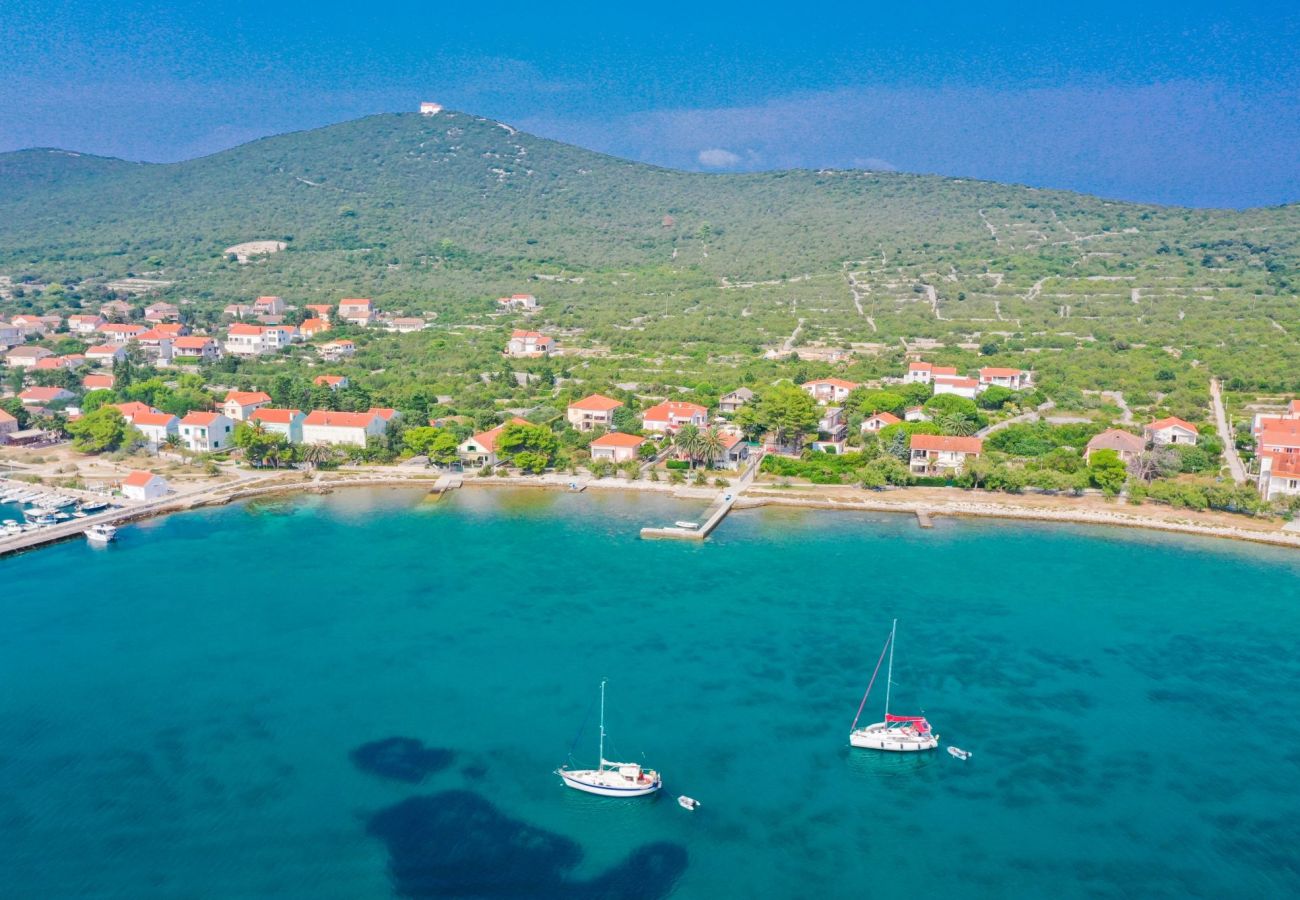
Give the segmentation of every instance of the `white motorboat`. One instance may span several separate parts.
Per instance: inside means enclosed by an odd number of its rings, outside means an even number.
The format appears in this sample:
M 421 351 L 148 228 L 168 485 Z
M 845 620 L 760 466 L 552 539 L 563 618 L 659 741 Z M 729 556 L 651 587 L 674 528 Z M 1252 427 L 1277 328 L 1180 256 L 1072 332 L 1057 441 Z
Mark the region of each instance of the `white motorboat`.
M 895 619 L 889 636 L 855 717 L 850 734 L 850 744 L 855 747 L 895 752 L 912 752 L 932 750 L 938 747 L 938 736 L 933 733 L 930 725 L 924 716 L 900 716 L 889 713 L 897 620 Z M 872 724 L 859 729 L 857 725 L 887 649 L 889 656 L 889 665 L 887 675 L 884 721 Z
M 674 526 L 685 529 L 694 530 L 699 529 L 699 523 L 688 521 L 676 521 Z
M 958 759 L 967 760 L 972 756 L 971 752 L 950 745 L 947 750 L 950 755 Z
M 606 734 L 604 725 L 606 681 L 602 680 L 601 687 L 598 767 L 593 769 L 569 769 L 565 765 L 556 770 L 565 785 L 573 789 L 602 796 L 631 798 L 650 795 L 659 790 L 662 785 L 659 773 L 635 763 L 612 762 L 605 759 L 603 753 Z
M 85 530 L 84 535 L 89 542 L 99 544 L 106 544 L 115 540 L 117 529 L 113 526 L 106 523 L 99 523 L 90 527 Z
M 678 804 L 685 809 L 692 811 L 698 809 L 700 805 L 699 800 L 683 795 L 677 798 Z
M 90 514 L 104 510 L 109 506 L 107 501 L 96 500 L 81 502 L 79 509 L 83 512 Z

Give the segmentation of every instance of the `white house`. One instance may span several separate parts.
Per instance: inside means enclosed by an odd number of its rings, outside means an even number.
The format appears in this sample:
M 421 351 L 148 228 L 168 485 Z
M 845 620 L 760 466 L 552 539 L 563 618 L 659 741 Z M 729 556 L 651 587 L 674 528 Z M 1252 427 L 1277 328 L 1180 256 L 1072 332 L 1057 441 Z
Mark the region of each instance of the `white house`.
M 1199 432 L 1195 425 L 1176 417 L 1167 417 L 1162 419 L 1151 422 L 1144 427 L 1144 438 L 1158 447 L 1173 444 L 1195 445 L 1199 437 Z
M 228 392 L 223 402 L 222 411 L 229 418 L 236 421 L 246 421 L 256 410 L 271 404 L 271 397 L 266 393 L 259 391 L 232 391 Z
M 135 336 L 134 340 L 147 358 L 160 363 L 170 362 L 173 354 L 173 349 L 172 345 L 173 339 L 170 335 L 151 329 Z
M 96 314 L 75 314 L 68 317 L 68 325 L 70 333 L 79 334 L 93 334 L 106 322 L 102 317 Z
M 203 360 L 215 360 L 221 356 L 221 348 L 217 341 L 211 337 L 199 335 L 179 336 L 173 342 L 173 352 L 175 357 L 193 357 Z
M 1259 489 L 1265 500 L 1272 500 L 1280 496 L 1289 496 L 1300 495 L 1300 454 L 1267 453 L 1260 455 L 1260 473 L 1258 481 Z
M 313 384 L 317 386 L 323 386 L 327 387 L 332 391 L 336 391 L 347 388 L 350 383 L 346 376 L 336 375 L 318 375 L 313 380 Z
M 139 325 L 127 323 L 108 323 L 101 326 L 98 330 L 107 342 L 121 344 L 125 344 L 137 336 L 147 331 L 145 327 Z
M 876 433 L 891 425 L 898 424 L 902 421 L 896 416 L 886 411 L 882 411 L 874 414 L 863 421 L 861 427 L 862 433 Z
M 371 299 L 341 299 L 338 306 L 338 317 L 347 322 L 363 327 L 369 325 L 374 317 L 375 311 Z
M 335 445 L 349 445 L 365 447 L 369 437 L 382 437 L 387 431 L 387 420 L 376 410 L 361 412 L 339 412 L 323 410 L 314 410 L 303 419 L 301 429 L 302 441 L 308 444 L 321 443 Z
M 641 446 L 645 443 L 645 439 L 638 436 L 615 432 L 611 432 L 593 440 L 589 447 L 593 461 L 603 460 L 617 464 L 626 461 L 638 459 Z
M 1122 462 L 1128 463 L 1137 457 L 1145 448 L 1145 443 L 1143 439 L 1129 432 L 1112 428 L 1101 432 L 1088 441 L 1085 447 L 1084 457 L 1085 461 L 1090 460 L 1093 453 L 1103 450 L 1113 450 Z
M 125 349 L 121 346 L 105 344 L 90 346 L 84 355 L 87 360 L 96 364 L 110 366 L 117 362 L 125 360 L 127 355 Z
M 515 294 L 508 297 L 498 298 L 497 303 L 504 308 L 515 308 L 527 311 L 535 310 L 539 308 L 536 298 L 530 294 Z
M 567 422 L 579 431 L 589 431 L 598 427 L 608 429 L 612 426 L 612 418 L 615 411 L 625 405 L 620 401 L 600 394 L 593 394 L 567 405 Z
M 910 468 L 914 474 L 947 474 L 961 470 L 968 458 L 978 457 L 982 452 L 982 438 L 972 437 L 914 434 L 910 440 Z
M 53 356 L 52 352 L 46 348 L 37 346 L 20 346 L 9 351 L 5 357 L 7 365 L 11 368 L 21 368 L 32 367 L 42 359 Z
M 264 316 L 279 316 L 283 315 L 287 308 L 285 302 L 281 297 L 275 296 L 260 296 L 255 301 L 253 305 L 253 311 L 255 315 Z
M 514 329 L 504 351 L 507 356 L 519 358 L 540 357 L 549 355 L 553 350 L 555 341 L 551 338 L 538 332 Z
M 420 102 L 419 112 L 423 116 L 434 116 L 442 110 L 442 105 L 434 102 Z
M 737 470 L 743 467 L 749 458 L 749 446 L 742 435 L 730 432 L 721 432 L 719 436 L 723 443 L 723 453 L 714 463 L 715 467 L 730 470 Z
M 234 427 L 234 421 L 222 413 L 194 411 L 182 418 L 179 424 L 179 435 L 184 445 L 193 452 L 209 452 L 228 449 L 232 443 Z
M 465 465 L 474 467 L 495 466 L 499 461 L 496 450 L 498 437 L 508 424 L 530 424 L 525 419 L 514 417 L 505 423 L 487 431 L 473 435 L 458 445 L 457 452 L 459 457 Z
M 44 406 L 48 404 L 71 400 L 75 397 L 73 393 L 60 387 L 50 387 L 35 386 L 27 388 L 19 393 L 18 398 L 23 406 Z
M 667 401 L 652 407 L 642 414 L 642 426 L 644 431 L 655 433 L 674 433 L 683 426 L 688 424 L 703 428 L 707 423 L 708 410 L 701 405 L 682 401 Z
M 179 435 L 180 420 L 175 416 L 169 413 L 152 411 L 139 413 L 133 416 L 131 423 L 144 437 L 150 449 L 155 450 L 167 442 L 168 437 Z
M 806 391 L 820 404 L 841 403 L 846 400 L 850 393 L 860 385 L 856 383 L 838 378 L 824 378 L 805 382 L 801 387 Z
M 10 323 L 0 320 L 0 350 L 5 350 L 19 345 L 25 342 L 26 338 L 20 329 Z
M 292 326 L 258 325 L 235 323 L 229 327 L 225 344 L 225 351 L 232 354 L 244 356 L 253 356 L 275 353 L 290 345 L 298 330 Z
M 906 408 L 904 419 L 908 422 L 915 422 L 930 421 L 931 418 L 921 405 Z
M 144 318 L 148 321 L 156 323 L 179 320 L 180 311 L 177 306 L 168 302 L 159 301 L 149 305 L 144 311 Z
M 1032 387 L 1032 372 L 1012 368 L 984 367 L 979 370 L 979 383 L 983 386 L 998 386 L 1017 391 Z
M 121 492 L 127 499 L 146 502 L 162 498 L 169 492 L 169 485 L 165 478 L 150 472 L 141 470 L 131 472 L 121 484 Z
M 734 413 L 747 403 L 754 399 L 753 390 L 743 387 L 735 390 L 721 397 L 719 401 L 719 412 L 724 413 Z
M 935 376 L 931 382 L 934 396 L 950 394 L 974 400 L 979 393 L 980 387 L 978 380 L 963 377 L 962 376 Z
M 303 442 L 303 423 L 306 417 L 300 410 L 263 407 L 259 407 L 250 414 L 247 421 L 254 425 L 260 425 L 266 433 L 281 435 L 291 444 L 299 444 Z
M 911 362 L 904 377 L 904 383 L 915 383 L 930 384 L 935 376 L 957 376 L 957 371 L 955 367 L 947 367 L 935 366 L 926 362 Z
M 336 339 L 325 343 L 319 346 L 318 351 L 323 359 L 335 361 L 354 355 L 357 347 L 353 341 L 346 339 Z

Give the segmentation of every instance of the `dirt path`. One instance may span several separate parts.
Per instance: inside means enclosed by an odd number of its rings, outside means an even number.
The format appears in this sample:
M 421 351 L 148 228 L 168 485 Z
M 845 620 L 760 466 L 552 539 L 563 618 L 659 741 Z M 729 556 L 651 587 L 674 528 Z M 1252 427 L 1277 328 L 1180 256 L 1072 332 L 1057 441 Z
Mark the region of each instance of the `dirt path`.
M 1246 469 L 1236 450 L 1235 444 L 1222 401 L 1220 384 L 1218 378 L 1212 378 L 1210 382 L 1210 393 L 1213 412 L 1219 436 L 1223 444 L 1225 457 L 1232 477 L 1238 483 L 1244 483 L 1247 479 Z
M 1038 421 L 1043 416 L 1041 415 L 1056 407 L 1054 401 L 1048 400 L 1041 404 L 1034 410 L 1029 411 L 998 423 L 992 424 L 977 432 L 976 436 L 982 438 L 1015 424 Z

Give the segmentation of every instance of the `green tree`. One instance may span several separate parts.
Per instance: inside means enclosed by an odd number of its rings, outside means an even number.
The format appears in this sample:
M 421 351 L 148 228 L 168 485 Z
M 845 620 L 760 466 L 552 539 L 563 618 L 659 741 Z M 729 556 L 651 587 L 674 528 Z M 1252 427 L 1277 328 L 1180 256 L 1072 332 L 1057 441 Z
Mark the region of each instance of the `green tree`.
M 81 452 L 92 453 L 101 453 L 115 450 L 122 446 L 128 435 L 127 425 L 120 411 L 111 406 L 104 406 L 82 417 L 76 421 L 68 423 L 66 430 L 73 438 L 73 448 Z
M 680 453 L 686 456 L 693 470 L 696 460 L 702 456 L 702 449 L 703 443 L 701 433 L 697 426 L 690 424 L 685 424 L 673 437 L 673 443 Z
M 1115 496 L 1120 492 L 1127 478 L 1127 468 L 1116 451 L 1107 449 L 1093 452 L 1088 460 L 1088 471 L 1091 482 L 1109 496 Z
M 801 445 L 804 436 L 815 431 L 820 417 L 816 403 L 806 391 L 792 384 L 784 383 L 774 386 L 755 396 L 755 400 L 741 408 L 737 415 L 737 422 L 751 434 L 773 433 L 781 445 Z
M 548 427 L 538 425 L 511 422 L 503 428 L 497 440 L 497 449 L 526 471 L 542 471 L 551 464 L 559 447 L 559 441 Z

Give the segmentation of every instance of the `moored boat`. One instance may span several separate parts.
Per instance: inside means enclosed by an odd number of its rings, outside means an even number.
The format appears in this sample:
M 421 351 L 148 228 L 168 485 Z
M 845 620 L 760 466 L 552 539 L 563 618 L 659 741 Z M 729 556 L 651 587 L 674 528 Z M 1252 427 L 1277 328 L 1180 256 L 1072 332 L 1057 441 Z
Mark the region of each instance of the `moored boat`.
M 599 744 L 598 749 L 598 766 L 593 769 L 573 769 L 563 766 L 556 770 L 565 785 L 573 789 L 602 796 L 627 798 L 645 796 L 655 793 L 663 785 L 658 771 L 643 768 L 640 764 L 608 761 L 604 758 L 605 728 L 605 701 L 606 681 L 602 680 L 601 684 Z
M 972 756 L 971 752 L 950 745 L 947 749 L 949 755 L 962 760 L 967 760 Z
M 99 523 L 90 527 L 85 530 L 84 535 L 88 541 L 92 543 L 105 544 L 112 542 L 116 538 L 117 528 L 106 523 Z
M 699 808 L 700 804 L 698 800 L 684 795 L 677 797 L 678 804 L 689 811 L 693 811 Z
M 939 742 L 925 716 L 900 716 L 889 713 L 891 693 L 897 619 L 894 619 L 889 636 L 855 717 L 850 733 L 850 744 L 855 747 L 894 752 L 912 752 L 932 750 L 938 747 Z M 887 649 L 889 656 L 889 664 L 887 673 L 884 721 L 860 728 L 856 727 Z

